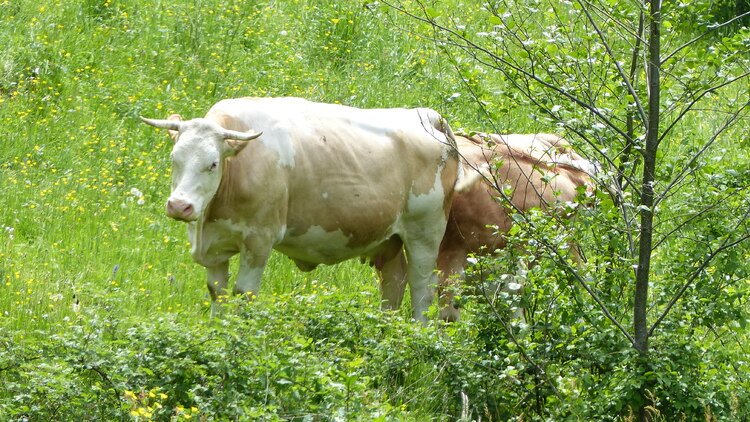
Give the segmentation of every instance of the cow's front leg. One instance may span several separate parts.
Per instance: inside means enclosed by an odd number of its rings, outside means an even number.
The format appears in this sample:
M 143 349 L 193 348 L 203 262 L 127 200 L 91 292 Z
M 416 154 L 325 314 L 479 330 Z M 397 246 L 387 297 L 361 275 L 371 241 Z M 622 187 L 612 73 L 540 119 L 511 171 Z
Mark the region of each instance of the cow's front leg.
M 272 243 L 257 237 L 250 239 L 246 239 L 244 247 L 240 254 L 240 264 L 239 271 L 234 284 L 233 293 L 237 295 L 244 295 L 249 299 L 254 299 L 254 296 L 259 292 L 262 276 L 272 249 Z
M 227 287 L 229 275 L 228 272 L 228 260 L 215 265 L 209 266 L 206 267 L 207 273 L 207 286 L 212 300 L 211 311 L 211 316 L 214 317 L 220 315 L 221 307 L 227 297 Z
M 406 265 L 406 260 L 402 249 L 393 259 L 385 262 L 381 270 L 381 309 L 385 311 L 394 310 L 398 310 L 401 305 L 405 291 L 407 274 Z

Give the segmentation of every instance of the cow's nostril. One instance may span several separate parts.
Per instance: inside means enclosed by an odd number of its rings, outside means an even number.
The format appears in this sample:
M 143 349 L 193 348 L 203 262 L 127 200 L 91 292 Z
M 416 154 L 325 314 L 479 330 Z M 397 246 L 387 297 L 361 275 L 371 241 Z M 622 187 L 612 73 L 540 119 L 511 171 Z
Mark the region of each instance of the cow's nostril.
M 170 217 L 181 219 L 183 218 L 190 217 L 194 212 L 194 206 L 191 204 L 184 201 L 178 200 L 173 201 L 167 201 L 167 212 Z

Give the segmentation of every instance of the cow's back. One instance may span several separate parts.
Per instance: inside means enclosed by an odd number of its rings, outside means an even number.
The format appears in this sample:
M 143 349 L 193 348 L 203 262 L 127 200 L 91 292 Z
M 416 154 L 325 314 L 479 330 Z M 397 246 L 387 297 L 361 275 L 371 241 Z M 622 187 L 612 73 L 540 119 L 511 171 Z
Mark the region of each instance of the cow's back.
M 559 202 L 574 202 L 578 193 L 578 187 L 589 183 L 589 178 L 586 173 L 564 162 L 558 165 L 555 161 L 571 152 L 566 141 L 558 137 L 552 138 L 530 135 L 505 135 L 488 144 L 475 138 L 456 137 L 461 156 L 474 167 L 488 166 L 494 182 L 478 184 L 469 190 L 455 195 L 441 250 L 449 253 L 456 249 L 456 254 L 477 253 L 490 253 L 505 247 L 504 233 L 509 231 L 513 223 L 512 214 L 527 212 L 533 208 L 547 208 Z M 568 150 L 546 149 L 542 146 L 557 148 L 564 147 Z M 495 187 L 504 188 L 503 195 Z

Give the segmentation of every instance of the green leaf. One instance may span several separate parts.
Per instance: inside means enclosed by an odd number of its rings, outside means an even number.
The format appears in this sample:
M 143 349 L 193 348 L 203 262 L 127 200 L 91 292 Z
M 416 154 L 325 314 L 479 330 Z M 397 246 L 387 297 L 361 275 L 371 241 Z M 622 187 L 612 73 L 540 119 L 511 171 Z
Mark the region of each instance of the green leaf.
M 430 19 L 435 19 L 441 16 L 442 14 L 442 12 L 438 11 L 435 9 L 431 7 L 427 7 L 425 11 Z

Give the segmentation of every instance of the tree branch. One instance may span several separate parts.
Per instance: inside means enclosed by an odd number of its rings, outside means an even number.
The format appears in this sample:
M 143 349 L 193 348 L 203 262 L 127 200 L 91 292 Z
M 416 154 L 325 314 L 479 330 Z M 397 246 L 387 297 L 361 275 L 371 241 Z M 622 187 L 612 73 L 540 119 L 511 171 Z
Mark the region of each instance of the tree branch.
M 679 231 L 683 227 L 687 225 L 691 222 L 713 209 L 721 203 L 734 196 L 742 190 L 738 188 L 732 192 L 724 196 L 705 208 L 695 213 L 685 220 L 680 223 L 667 233 L 662 236 L 652 247 L 652 251 L 656 250 L 662 244 L 670 238 L 675 233 Z
M 536 369 L 537 373 L 542 376 L 550 387 L 557 398 L 562 400 L 562 397 L 552 380 L 544 369 L 540 366 L 531 358 L 515 336 L 512 330 L 500 315 L 495 306 L 490 304 L 490 307 L 497 320 L 501 324 L 513 343 L 517 346 L 521 354 L 526 361 Z M 488 296 L 486 289 L 482 289 L 482 294 L 487 302 L 491 304 L 492 300 Z
M 629 342 L 634 346 L 634 340 L 627 330 L 612 314 L 606 305 L 586 282 L 577 270 L 570 265 L 562 254 L 544 238 L 538 236 L 537 240 L 565 269 L 569 273 L 577 280 L 597 304 L 604 314 L 622 333 Z M 518 212 L 522 217 L 528 225 L 531 225 L 526 215 L 508 198 L 501 185 L 497 184 L 497 180 L 490 181 L 493 189 L 498 192 L 501 198 Z
M 723 83 L 707 89 L 702 92 L 687 105 L 659 137 L 659 144 L 667 135 L 683 118 L 704 96 L 717 90 L 727 86 L 737 81 L 750 76 L 750 72 L 747 72 L 733 79 L 727 81 Z M 740 111 L 750 104 L 750 100 L 746 104 L 739 108 L 735 115 L 738 115 Z
M 718 25 L 711 26 L 706 32 L 680 46 L 660 62 L 662 65 L 681 51 L 686 48 L 695 43 L 704 37 L 713 32 L 721 28 L 729 25 L 734 22 L 750 15 L 750 10 L 730 20 Z
M 653 335 L 655 330 L 669 313 L 678 300 L 681 298 L 694 281 L 718 254 L 739 244 L 749 239 L 750 239 L 750 234 L 745 234 L 735 241 L 729 242 L 729 238 L 726 238 L 719 247 L 707 256 L 706 258 L 696 270 L 688 279 L 679 291 L 670 301 L 662 313 L 649 330 L 649 336 Z M 750 206 L 748 208 L 730 233 L 734 233 L 747 219 L 750 214 Z
M 731 126 L 739 117 L 741 113 L 746 107 L 750 106 L 750 100 L 736 110 L 736 112 L 732 114 L 699 151 L 693 155 L 689 161 L 678 174 L 655 200 L 655 206 L 659 204 L 667 195 L 672 189 L 676 185 L 683 179 L 693 165 L 708 149 L 718 138 L 721 134 Z M 670 128 L 671 129 L 681 118 L 677 118 Z M 662 137 L 667 133 L 665 132 Z M 750 75 L 750 73 L 744 75 Z
M 636 43 L 642 43 L 648 46 L 648 42 L 643 36 L 643 32 L 641 29 L 640 25 L 643 21 L 639 22 L 639 30 L 636 32 L 626 26 L 617 18 L 610 13 L 593 3 L 587 0 L 578 0 L 581 1 L 586 1 L 589 6 L 594 10 L 603 15 L 607 17 L 612 23 L 628 32 L 632 37 L 636 39 Z M 644 18 L 644 10 L 646 9 L 641 9 L 640 18 Z
M 582 0 L 578 0 L 579 4 L 597 33 L 611 60 L 615 66 L 624 84 L 625 84 L 629 94 L 633 97 L 639 114 L 641 119 L 645 122 L 647 121 L 646 114 L 640 101 L 637 93 L 630 82 L 630 80 L 621 67 L 610 46 L 607 40 L 591 15 L 586 5 L 589 3 Z
M 550 90 L 554 91 L 581 107 L 587 110 L 597 117 L 600 121 L 617 133 L 624 139 L 630 141 L 628 134 L 618 127 L 595 106 L 586 102 L 562 88 L 556 86 L 540 78 L 533 73 L 494 54 L 485 48 L 476 44 L 454 30 L 439 24 L 433 19 L 424 18 L 402 8 L 394 5 L 387 1 L 383 1 L 385 5 L 418 21 L 428 24 L 449 35 L 449 40 L 432 40 L 456 47 L 468 52 L 472 51 L 481 53 L 489 57 L 500 65 L 489 64 L 485 61 L 480 59 L 475 54 L 471 54 L 479 63 L 502 72 L 507 75 L 507 71 L 499 66 L 502 65 L 506 66 L 516 72 Z M 532 97 L 531 92 L 524 92 L 528 97 Z M 450 39 L 457 39 L 460 43 Z M 429 38 L 421 35 L 424 38 Z

